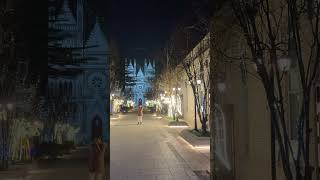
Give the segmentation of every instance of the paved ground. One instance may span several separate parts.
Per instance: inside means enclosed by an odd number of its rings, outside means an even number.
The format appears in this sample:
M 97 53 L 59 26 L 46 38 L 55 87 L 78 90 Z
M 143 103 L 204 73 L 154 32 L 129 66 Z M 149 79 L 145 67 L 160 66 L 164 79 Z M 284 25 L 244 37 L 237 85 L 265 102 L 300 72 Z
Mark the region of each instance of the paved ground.
M 135 114 L 122 115 L 117 119 L 111 120 L 111 175 L 111 180 L 197 180 L 208 179 L 197 176 L 198 172 L 203 172 L 209 169 L 209 150 L 196 150 L 192 148 L 179 138 L 179 130 L 167 127 L 167 122 L 149 114 L 145 115 L 143 125 L 138 126 L 136 122 L 137 118 Z M 0 172 L 0 180 L 87 180 L 88 176 L 87 159 L 88 151 L 85 147 L 79 149 L 71 155 L 63 159 L 52 161 L 47 161 L 43 160 L 37 163 L 23 167 L 19 170 L 5 172 Z
M 143 125 L 137 125 L 137 118 L 135 114 L 129 113 L 130 114 L 122 115 L 116 119 L 111 119 L 111 180 L 196 180 L 204 179 L 197 176 L 195 172 L 202 172 L 209 169 L 209 150 L 197 150 L 193 149 L 187 144 L 179 138 L 179 130 L 169 128 L 166 121 L 148 114 L 145 115 Z
M 72 154 L 68 156 L 63 159 L 55 160 L 42 160 L 38 162 L 25 166 L 22 170 L 18 170 L 4 173 L 5 172 L 0 172 L 0 180 L 88 180 L 88 161 L 87 157 L 88 153 L 88 149 L 85 147 L 77 150 Z M 103 179 L 106 180 L 106 178 Z

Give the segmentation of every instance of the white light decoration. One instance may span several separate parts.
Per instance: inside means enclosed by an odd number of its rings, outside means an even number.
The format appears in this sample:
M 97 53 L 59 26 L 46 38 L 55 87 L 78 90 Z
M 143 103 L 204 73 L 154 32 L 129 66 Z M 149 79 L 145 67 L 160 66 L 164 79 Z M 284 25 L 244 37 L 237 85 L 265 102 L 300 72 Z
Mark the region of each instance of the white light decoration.
M 226 84 L 223 82 L 219 82 L 217 85 L 217 87 L 220 93 L 221 92 L 225 92 L 226 88 Z
M 181 88 L 178 88 L 178 91 L 181 91 Z
M 197 80 L 197 84 L 200 85 L 202 81 L 201 80 Z
M 286 72 L 289 71 L 291 64 L 291 59 L 287 57 L 283 57 L 279 59 L 278 59 L 277 63 L 278 63 L 279 70 L 284 71 L 282 72 Z
M 175 89 L 177 88 L 173 88 L 173 91 L 177 90 Z
M 164 97 L 163 99 L 163 103 L 166 104 L 170 104 L 171 102 L 170 98 L 168 97 Z

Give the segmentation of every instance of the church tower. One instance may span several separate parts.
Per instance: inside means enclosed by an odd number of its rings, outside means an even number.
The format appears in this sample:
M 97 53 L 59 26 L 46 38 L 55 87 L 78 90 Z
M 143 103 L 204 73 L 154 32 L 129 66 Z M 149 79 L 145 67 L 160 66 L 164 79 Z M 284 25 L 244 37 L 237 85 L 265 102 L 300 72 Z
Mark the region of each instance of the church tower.
M 88 99 L 85 103 L 85 117 L 83 120 L 85 123 L 83 129 L 86 137 L 86 141 L 90 142 L 94 136 L 102 136 L 105 141 L 109 138 L 108 130 L 109 122 L 109 115 L 107 111 L 110 98 L 108 97 L 109 91 L 109 62 L 108 55 L 109 47 L 105 36 L 102 30 L 98 19 L 96 19 L 96 22 L 91 32 L 88 40 L 86 43 L 85 56 L 90 59 L 85 64 L 80 65 L 87 71 L 83 74 L 84 86 L 84 96 Z M 98 129 L 99 130 L 95 129 L 97 125 Z
M 69 6 L 68 0 L 64 0 L 62 6 L 62 7 L 57 17 L 54 27 L 57 29 L 65 32 L 69 34 L 67 35 L 71 35 L 71 37 L 65 38 L 62 42 L 62 47 L 67 48 L 69 48 L 76 47 L 77 43 L 75 42 L 77 41 L 76 38 L 72 37 L 76 31 L 77 27 L 76 25 L 76 21 Z

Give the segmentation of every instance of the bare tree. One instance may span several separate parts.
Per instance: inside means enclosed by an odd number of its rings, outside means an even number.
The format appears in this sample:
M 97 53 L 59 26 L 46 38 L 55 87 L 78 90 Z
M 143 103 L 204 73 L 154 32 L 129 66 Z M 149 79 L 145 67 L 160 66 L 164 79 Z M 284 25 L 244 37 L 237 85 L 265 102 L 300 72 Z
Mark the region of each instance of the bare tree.
M 192 88 L 195 98 L 197 110 L 201 124 L 201 129 L 203 135 L 207 134 L 207 123 L 209 119 L 209 99 L 210 82 L 208 77 L 209 73 L 209 69 L 208 69 L 210 61 L 209 50 L 209 38 L 207 35 L 191 52 L 182 63 L 184 70 L 187 75 L 189 84 Z
M 310 1 L 298 0 L 280 1 L 264 0 L 258 1 L 232 0 L 232 7 L 239 23 L 242 33 L 246 40 L 251 57 L 253 62 L 257 68 L 257 72 L 264 87 L 271 116 L 271 124 L 272 132 L 279 148 L 283 171 L 287 179 L 312 179 L 312 169 L 310 163 L 310 134 L 312 131 L 310 128 L 310 114 L 311 92 L 315 77 L 319 69 L 320 42 L 318 37 L 319 31 L 319 18 L 320 6 L 319 2 L 311 0 Z M 299 77 L 299 82 L 302 88 L 302 96 L 301 107 L 298 125 L 298 152 L 295 156 L 293 147 L 294 148 L 290 140 L 288 123 L 290 120 L 286 114 L 286 92 L 284 84 L 286 74 L 285 69 L 288 67 L 283 67 L 281 61 L 289 61 L 284 56 L 289 57 L 298 70 Z

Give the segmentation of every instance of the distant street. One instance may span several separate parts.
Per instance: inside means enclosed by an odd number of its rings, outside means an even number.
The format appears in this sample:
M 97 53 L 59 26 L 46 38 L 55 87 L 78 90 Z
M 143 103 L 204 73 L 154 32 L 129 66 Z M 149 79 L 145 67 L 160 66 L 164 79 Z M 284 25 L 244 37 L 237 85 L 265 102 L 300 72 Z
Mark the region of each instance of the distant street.
M 180 129 L 172 129 L 167 126 L 167 121 L 151 115 L 152 114 L 145 114 L 143 121 L 143 125 L 137 125 L 137 117 L 135 113 L 128 113 L 111 120 L 111 180 L 194 180 L 207 179 L 196 175 L 209 169 L 209 150 L 196 150 L 192 148 L 178 137 Z

